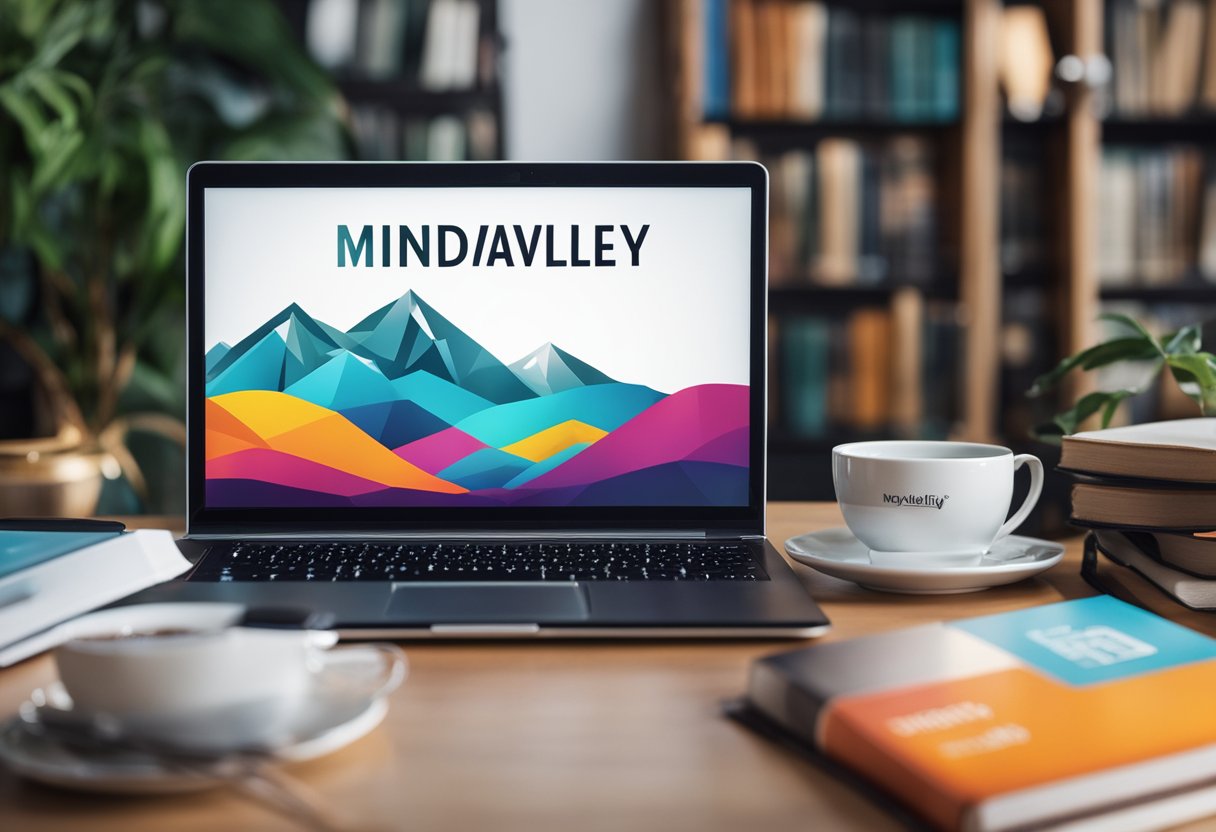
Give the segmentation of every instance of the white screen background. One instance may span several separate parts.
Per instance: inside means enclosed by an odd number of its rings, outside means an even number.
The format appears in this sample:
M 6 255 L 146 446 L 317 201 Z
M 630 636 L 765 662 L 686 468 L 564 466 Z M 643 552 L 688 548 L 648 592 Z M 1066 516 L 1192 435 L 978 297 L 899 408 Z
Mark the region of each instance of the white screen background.
M 704 383 L 749 384 L 750 192 L 747 188 L 529 188 L 209 188 L 205 194 L 205 347 L 224 341 L 232 346 L 294 301 L 315 318 L 343 330 L 410 290 L 506 364 L 513 362 L 549 341 L 621 382 L 643 384 L 665 393 Z M 611 234 L 615 267 L 549 268 L 544 265 L 544 231 L 532 267 L 522 266 L 511 225 L 521 224 L 530 238 L 531 225 L 555 225 L 555 255 L 569 261 L 569 226 L 580 225 L 580 257 L 594 259 L 594 224 L 627 225 L 635 235 L 643 224 L 651 225 L 635 269 L 620 229 Z M 363 225 L 374 225 L 375 265 L 337 268 L 337 225 L 346 223 L 356 240 Z M 516 265 L 471 266 L 477 228 L 490 224 L 483 262 L 496 224 L 507 225 Z M 402 223 L 419 235 L 422 224 L 431 224 L 431 267 L 418 266 L 411 250 L 409 267 L 397 267 L 397 226 Z M 435 225 L 459 225 L 469 238 L 469 253 L 460 267 L 438 268 Z M 393 258 L 389 267 L 380 266 L 380 227 L 392 225 Z

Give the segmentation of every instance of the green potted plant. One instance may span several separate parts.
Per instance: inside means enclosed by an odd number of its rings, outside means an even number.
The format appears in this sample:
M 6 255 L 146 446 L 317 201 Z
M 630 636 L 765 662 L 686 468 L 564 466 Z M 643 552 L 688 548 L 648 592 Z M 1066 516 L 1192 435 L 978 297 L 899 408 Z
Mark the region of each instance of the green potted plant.
M 0 506 L 4 513 L 83 513 L 93 509 L 103 476 L 115 477 L 120 469 L 138 491 L 144 480 L 124 440 L 130 430 L 145 430 L 183 441 L 183 246 L 186 168 L 197 159 L 329 159 L 349 156 L 350 140 L 342 121 L 342 101 L 328 77 L 303 53 L 272 0 L 0 0 L 0 337 L 36 371 L 46 424 L 43 437 L 0 442 Z
M 1138 321 L 1124 314 L 1106 314 L 1100 318 L 1115 325 L 1115 336 L 1063 360 L 1053 370 L 1037 379 L 1029 392 L 1030 396 L 1041 396 L 1056 388 L 1063 379 L 1075 370 L 1088 371 L 1124 362 L 1138 362 L 1148 365 L 1147 381 L 1136 387 L 1091 392 L 1083 396 L 1069 409 L 1055 416 L 1053 420 L 1034 429 L 1036 436 L 1044 441 L 1058 442 L 1060 437 L 1077 431 L 1087 420 L 1096 417 L 1103 428 L 1107 427 L 1122 402 L 1147 390 L 1150 383 L 1166 370 L 1187 396 L 1195 401 L 1204 416 L 1216 416 L 1216 355 L 1202 350 L 1202 333 L 1200 325 L 1189 325 L 1160 337 L 1155 337 Z

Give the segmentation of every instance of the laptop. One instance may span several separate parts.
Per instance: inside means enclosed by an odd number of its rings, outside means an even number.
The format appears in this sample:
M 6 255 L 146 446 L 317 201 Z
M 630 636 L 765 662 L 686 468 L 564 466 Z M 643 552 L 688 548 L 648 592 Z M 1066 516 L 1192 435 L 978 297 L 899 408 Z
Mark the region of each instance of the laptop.
M 350 637 L 536 636 L 816 636 L 829 622 L 764 535 L 767 173 L 754 163 L 454 164 L 404 163 L 203 163 L 188 173 L 188 507 L 183 550 L 195 565 L 185 577 L 139 600 L 219 600 L 324 613 Z

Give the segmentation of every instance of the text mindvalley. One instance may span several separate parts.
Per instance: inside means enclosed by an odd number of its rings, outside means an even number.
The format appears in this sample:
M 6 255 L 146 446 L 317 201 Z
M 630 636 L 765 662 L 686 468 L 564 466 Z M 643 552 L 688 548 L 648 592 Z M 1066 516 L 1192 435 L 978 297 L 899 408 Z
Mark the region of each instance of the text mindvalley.
M 944 505 L 945 501 L 949 499 L 949 495 L 921 494 L 892 494 L 882 493 L 883 503 L 903 507 L 919 507 L 941 509 Z
M 632 230 L 628 225 L 560 226 L 548 225 L 481 225 L 469 230 L 455 225 L 373 225 L 353 226 L 338 224 L 337 229 L 337 267 L 455 267 L 463 264 L 478 267 L 544 266 L 550 268 L 575 267 L 611 267 L 628 262 L 633 268 L 640 265 L 642 247 L 650 228 L 648 223 Z

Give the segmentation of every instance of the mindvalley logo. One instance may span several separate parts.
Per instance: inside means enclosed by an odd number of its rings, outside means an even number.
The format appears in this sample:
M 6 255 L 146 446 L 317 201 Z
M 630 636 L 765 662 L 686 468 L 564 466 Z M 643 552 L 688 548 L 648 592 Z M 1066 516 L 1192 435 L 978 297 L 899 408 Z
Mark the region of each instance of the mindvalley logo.
M 920 494 L 910 494 L 898 495 L 883 493 L 883 503 L 903 507 L 913 507 L 942 509 L 949 495 Z

